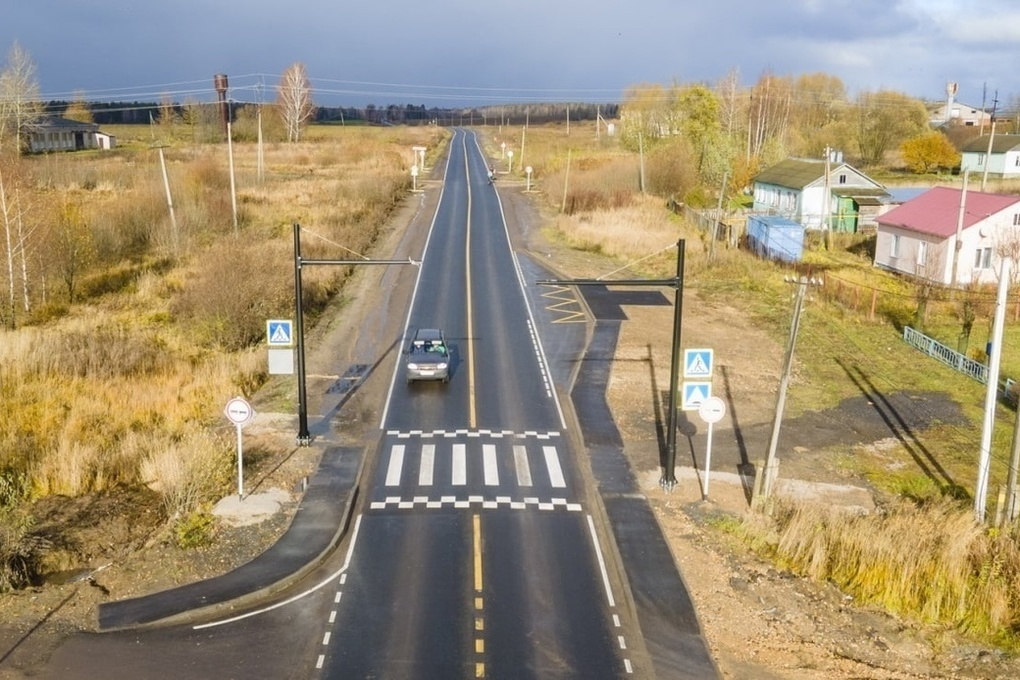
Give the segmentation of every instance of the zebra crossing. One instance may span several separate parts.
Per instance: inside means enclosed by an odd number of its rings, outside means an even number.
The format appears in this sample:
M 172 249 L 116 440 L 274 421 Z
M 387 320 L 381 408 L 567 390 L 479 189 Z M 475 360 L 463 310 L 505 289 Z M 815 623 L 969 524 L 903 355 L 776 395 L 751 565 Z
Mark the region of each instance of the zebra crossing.
M 580 511 L 580 504 L 567 501 L 568 481 L 561 463 L 559 449 L 549 442 L 553 437 L 524 434 L 516 436 L 490 435 L 480 442 L 464 436 L 458 437 L 469 441 L 435 441 L 433 436 L 418 434 L 414 442 L 391 433 L 384 450 L 380 468 L 382 487 L 376 487 L 371 509 L 426 507 L 508 507 L 514 509 L 527 509 Z

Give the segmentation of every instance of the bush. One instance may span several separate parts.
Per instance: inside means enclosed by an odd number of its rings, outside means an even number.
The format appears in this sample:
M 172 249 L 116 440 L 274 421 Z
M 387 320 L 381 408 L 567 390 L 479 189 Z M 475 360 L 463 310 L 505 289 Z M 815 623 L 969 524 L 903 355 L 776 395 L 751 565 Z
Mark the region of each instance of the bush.
M 197 259 L 192 274 L 181 293 L 172 305 L 172 311 L 183 320 L 206 345 L 231 351 L 242 349 L 263 341 L 266 320 L 290 313 L 293 308 L 293 267 L 285 245 L 279 244 L 247 244 L 235 239 L 228 239 L 208 250 Z
M 215 532 L 215 518 L 208 510 L 201 509 L 193 512 L 177 521 L 174 526 L 174 534 L 177 546 L 183 549 L 191 549 L 208 545 L 212 542 Z

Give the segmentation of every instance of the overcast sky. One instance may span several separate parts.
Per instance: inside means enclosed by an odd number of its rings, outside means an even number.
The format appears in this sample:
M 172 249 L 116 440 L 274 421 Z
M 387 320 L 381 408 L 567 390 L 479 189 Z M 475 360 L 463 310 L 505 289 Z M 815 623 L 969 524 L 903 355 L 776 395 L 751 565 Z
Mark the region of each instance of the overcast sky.
M 82 90 L 89 100 L 213 100 L 212 74 L 228 74 L 232 100 L 253 101 L 270 98 L 279 75 L 293 62 L 305 63 L 318 105 L 414 104 L 430 106 L 546 101 L 616 102 L 626 88 L 642 83 L 714 82 L 736 68 L 744 85 L 751 85 L 765 70 L 781 76 L 820 72 L 840 77 L 851 93 L 888 88 L 926 99 L 943 99 L 947 80 L 959 82 L 958 101 L 981 107 L 985 86 L 989 109 L 996 90 L 1001 104 L 1020 92 L 1020 2 L 1016 0 L 605 0 L 361 0 L 352 3 L 332 0 L 149 0 L 6 0 L 0 23 L 0 56 L 4 65 L 11 46 L 17 41 L 34 60 L 41 91 L 45 99 L 69 99 Z

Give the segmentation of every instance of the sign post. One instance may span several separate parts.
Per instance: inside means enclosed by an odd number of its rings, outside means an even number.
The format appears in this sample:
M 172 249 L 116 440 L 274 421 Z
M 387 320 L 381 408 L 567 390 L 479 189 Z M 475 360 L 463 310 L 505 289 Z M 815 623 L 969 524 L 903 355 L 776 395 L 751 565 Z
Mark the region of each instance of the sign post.
M 230 400 L 227 404 L 224 411 L 227 418 L 236 426 L 238 491 L 239 500 L 243 500 L 243 462 L 242 429 L 244 425 L 251 421 L 254 416 L 254 411 L 251 405 L 243 398 L 239 396 Z
M 706 450 L 705 467 L 702 486 L 702 492 L 703 500 L 708 500 L 708 493 L 712 447 L 713 429 L 714 423 L 718 422 L 724 415 L 726 410 L 725 403 L 721 398 L 715 396 L 711 396 L 702 401 L 698 409 L 699 416 L 708 424 Z

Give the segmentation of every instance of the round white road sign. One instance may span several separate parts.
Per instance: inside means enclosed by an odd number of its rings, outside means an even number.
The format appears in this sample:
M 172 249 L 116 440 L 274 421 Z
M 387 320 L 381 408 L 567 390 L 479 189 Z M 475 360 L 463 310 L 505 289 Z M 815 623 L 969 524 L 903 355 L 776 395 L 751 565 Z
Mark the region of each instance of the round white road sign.
M 228 402 L 225 408 L 224 413 L 229 420 L 236 425 L 242 425 L 251 420 L 254 416 L 254 411 L 251 405 L 242 397 L 235 397 Z
M 721 398 L 714 396 L 710 396 L 702 401 L 698 409 L 699 416 L 707 423 L 715 423 L 721 420 L 724 415 L 726 410 L 725 403 Z

